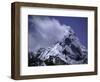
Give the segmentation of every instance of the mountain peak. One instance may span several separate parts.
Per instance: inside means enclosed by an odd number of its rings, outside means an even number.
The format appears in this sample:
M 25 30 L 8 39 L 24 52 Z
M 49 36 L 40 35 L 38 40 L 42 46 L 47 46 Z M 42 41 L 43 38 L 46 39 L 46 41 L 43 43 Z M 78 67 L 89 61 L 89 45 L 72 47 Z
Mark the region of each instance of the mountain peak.
M 39 65 L 66 65 L 79 64 L 86 64 L 88 63 L 87 58 L 87 51 L 85 47 L 86 46 L 83 46 L 80 42 L 78 38 L 75 34 L 75 32 L 71 29 L 73 28 L 69 27 L 65 30 L 63 39 L 60 41 L 59 41 L 51 47 L 46 48 L 42 48 L 38 49 L 37 54 L 37 58 L 42 61 L 41 64 L 39 63 Z M 36 61 L 38 62 L 40 61 Z

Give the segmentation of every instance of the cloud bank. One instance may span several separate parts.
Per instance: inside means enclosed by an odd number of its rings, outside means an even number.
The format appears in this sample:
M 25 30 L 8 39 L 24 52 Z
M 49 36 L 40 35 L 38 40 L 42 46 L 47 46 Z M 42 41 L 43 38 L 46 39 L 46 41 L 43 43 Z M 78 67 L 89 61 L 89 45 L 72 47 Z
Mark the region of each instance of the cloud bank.
M 69 32 L 70 28 L 71 27 L 64 24 L 61 24 L 57 19 L 48 17 L 40 16 L 33 16 L 29 15 L 28 22 L 29 26 L 28 24 L 28 50 L 31 51 L 35 52 L 36 51 L 40 48 L 44 48 L 52 46 L 55 42 L 62 40 L 62 39 L 64 36 L 64 34 Z

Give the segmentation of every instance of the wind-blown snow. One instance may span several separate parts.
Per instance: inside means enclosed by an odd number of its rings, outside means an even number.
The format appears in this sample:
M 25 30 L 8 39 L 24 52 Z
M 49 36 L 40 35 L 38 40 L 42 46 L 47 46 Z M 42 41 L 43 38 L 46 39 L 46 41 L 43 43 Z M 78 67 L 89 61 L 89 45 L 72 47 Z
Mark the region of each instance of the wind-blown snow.
M 29 39 L 28 43 L 29 47 L 29 51 L 38 51 L 36 50 L 42 47 L 48 47 L 52 45 L 56 42 L 62 40 L 63 36 L 68 33 L 69 35 L 68 31 L 69 33 L 70 26 L 65 25 L 63 24 L 64 25 L 60 24 L 60 22 L 59 21 L 53 18 L 44 17 L 34 16 L 29 20 L 29 23 L 31 23 L 31 26 L 29 28 L 28 41 Z

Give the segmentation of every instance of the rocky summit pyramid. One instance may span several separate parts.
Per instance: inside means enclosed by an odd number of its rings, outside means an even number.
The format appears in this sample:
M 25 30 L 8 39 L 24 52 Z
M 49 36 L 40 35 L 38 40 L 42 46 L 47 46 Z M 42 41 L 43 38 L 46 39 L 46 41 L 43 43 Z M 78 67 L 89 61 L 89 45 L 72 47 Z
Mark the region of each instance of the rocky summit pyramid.
M 35 57 L 32 51 L 31 53 L 29 52 L 28 56 L 29 54 L 29 61 L 28 65 L 31 66 L 41 66 L 56 65 L 66 65 L 81 64 L 87 64 L 88 62 L 87 54 L 88 54 L 87 50 L 80 42 L 77 36 L 76 36 L 74 31 L 70 28 L 70 30 L 65 31 L 64 36 L 61 41 L 59 41 L 54 44 L 50 47 L 46 48 L 42 48 L 38 49 L 37 54 L 36 52 Z

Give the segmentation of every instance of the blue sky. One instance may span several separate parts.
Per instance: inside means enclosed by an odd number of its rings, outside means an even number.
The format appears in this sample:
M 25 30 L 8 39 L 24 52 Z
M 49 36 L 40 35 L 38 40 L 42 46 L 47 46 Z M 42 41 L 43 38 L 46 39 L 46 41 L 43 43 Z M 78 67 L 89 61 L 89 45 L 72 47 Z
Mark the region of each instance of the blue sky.
M 86 47 L 87 47 L 87 44 L 88 40 L 87 42 L 88 35 L 87 37 L 88 32 L 87 28 L 88 24 L 88 19 L 84 17 L 70 17 L 54 16 L 41 16 L 29 15 L 28 18 L 28 47 L 30 51 L 34 51 L 41 47 L 48 47 L 58 40 L 60 40 L 62 38 L 63 34 L 66 29 L 69 29 L 69 26 L 73 29 L 76 34 L 76 35 L 79 39 L 82 44 Z

